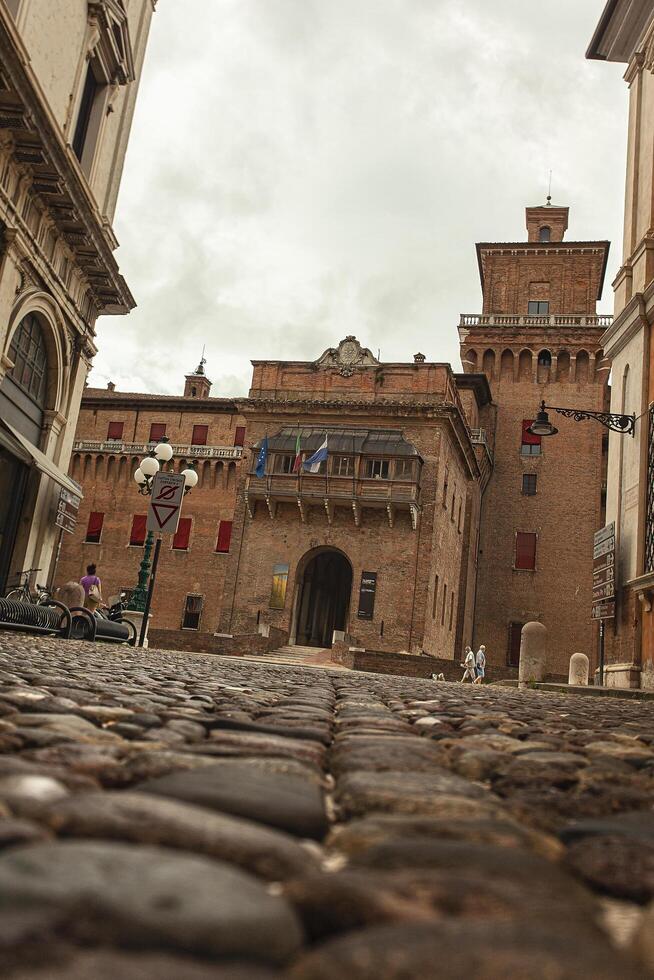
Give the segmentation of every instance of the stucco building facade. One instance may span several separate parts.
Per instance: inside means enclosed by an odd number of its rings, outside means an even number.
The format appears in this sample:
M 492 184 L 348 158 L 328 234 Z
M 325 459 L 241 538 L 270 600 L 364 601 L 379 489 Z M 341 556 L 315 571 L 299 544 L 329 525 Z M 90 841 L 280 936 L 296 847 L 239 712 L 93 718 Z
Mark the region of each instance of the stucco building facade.
M 40 567 L 39 580 L 47 580 L 59 532 L 55 525 L 60 487 L 75 495 L 77 487 L 66 478 L 84 385 L 95 350 L 94 325 L 100 314 L 127 314 L 135 303 L 112 255 L 118 244 L 111 227 L 155 0 L 73 0 L 0 0 L 0 592 L 22 569 Z
M 613 0 L 607 3 L 588 50 L 589 58 L 623 63 L 626 67 L 624 78 L 629 88 L 629 104 L 624 232 L 621 265 L 612 285 L 615 293 L 614 319 L 603 338 L 603 346 L 612 366 L 611 411 L 636 416 L 635 438 L 610 433 L 607 520 L 616 522 L 618 556 L 616 617 L 607 628 L 607 683 L 617 686 L 654 688 L 654 368 L 652 338 L 654 315 L 654 90 L 654 10 L 649 0 Z

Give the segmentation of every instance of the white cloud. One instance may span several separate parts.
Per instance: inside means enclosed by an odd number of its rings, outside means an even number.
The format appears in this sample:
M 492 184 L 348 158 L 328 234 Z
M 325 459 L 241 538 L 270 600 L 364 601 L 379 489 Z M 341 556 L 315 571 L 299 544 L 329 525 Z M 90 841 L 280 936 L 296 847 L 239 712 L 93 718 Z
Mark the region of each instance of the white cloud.
M 607 282 L 619 265 L 626 125 L 626 91 L 620 66 L 590 63 L 582 57 L 599 15 L 596 0 L 551 0 L 546 6 L 529 0 L 469 0 L 457 6 L 443 0 L 274 0 L 166 0 L 155 14 L 116 219 L 121 267 L 140 305 L 129 317 L 100 320 L 93 384 L 113 379 L 121 389 L 180 392 L 184 373 L 195 366 L 204 343 L 214 394 L 246 393 L 252 357 L 313 358 L 350 332 L 388 359 L 409 359 L 417 350 L 459 366 L 456 327 L 459 313 L 479 310 L 480 298 L 474 243 L 479 240 L 524 240 L 524 206 L 545 200 L 548 170 L 553 169 L 553 200 L 571 205 L 570 237 L 612 239 Z M 601 309 L 612 309 L 609 285 Z

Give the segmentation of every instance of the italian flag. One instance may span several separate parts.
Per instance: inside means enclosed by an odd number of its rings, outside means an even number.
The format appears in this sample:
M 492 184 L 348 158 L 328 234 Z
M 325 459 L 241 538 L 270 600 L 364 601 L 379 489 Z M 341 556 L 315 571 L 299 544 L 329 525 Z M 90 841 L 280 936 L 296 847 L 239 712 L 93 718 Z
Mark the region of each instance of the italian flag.
M 300 443 L 300 437 L 299 432 L 296 438 L 295 457 L 293 467 L 293 473 L 299 473 L 301 468 L 302 460 L 301 450 Z

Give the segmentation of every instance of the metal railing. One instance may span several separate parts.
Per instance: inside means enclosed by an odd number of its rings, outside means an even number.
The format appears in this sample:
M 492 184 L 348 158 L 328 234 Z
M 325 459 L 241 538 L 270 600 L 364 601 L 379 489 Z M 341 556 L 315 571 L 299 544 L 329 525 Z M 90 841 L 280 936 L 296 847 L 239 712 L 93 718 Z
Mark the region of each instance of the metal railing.
M 151 451 L 157 442 L 144 443 L 127 443 L 117 440 L 92 441 L 86 440 L 76 440 L 73 445 L 73 452 L 97 452 L 114 454 L 143 455 Z M 173 444 L 173 449 L 175 456 L 198 458 L 240 460 L 243 454 L 243 447 L 181 445 Z
M 463 327 L 484 326 L 579 326 L 600 327 L 605 328 L 611 325 L 614 317 L 610 315 L 584 314 L 586 315 L 566 314 L 534 315 L 478 314 L 461 314 L 459 326 Z

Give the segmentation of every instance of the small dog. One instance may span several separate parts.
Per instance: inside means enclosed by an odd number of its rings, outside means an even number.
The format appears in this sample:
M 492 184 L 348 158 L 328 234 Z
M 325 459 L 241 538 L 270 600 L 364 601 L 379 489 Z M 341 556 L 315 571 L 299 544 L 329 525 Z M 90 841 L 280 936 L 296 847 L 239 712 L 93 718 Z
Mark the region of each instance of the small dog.
M 445 678 L 444 673 L 440 672 L 442 673 L 432 673 L 431 675 L 431 679 L 437 681 L 445 681 Z

